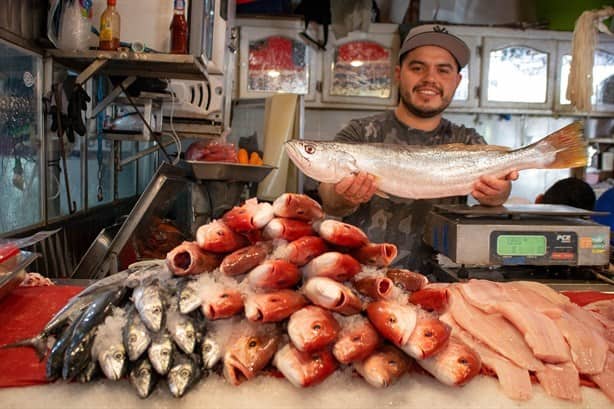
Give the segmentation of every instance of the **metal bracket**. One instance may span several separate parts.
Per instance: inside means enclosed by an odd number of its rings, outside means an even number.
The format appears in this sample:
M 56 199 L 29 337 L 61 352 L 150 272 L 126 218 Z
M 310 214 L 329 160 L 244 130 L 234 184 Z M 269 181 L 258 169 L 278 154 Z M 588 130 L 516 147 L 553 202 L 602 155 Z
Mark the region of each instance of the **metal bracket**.
M 79 74 L 74 84 L 78 86 L 82 85 L 94 75 L 105 65 L 106 65 L 109 60 L 107 59 L 95 59 L 92 63 Z
M 118 97 L 122 92 L 122 87 L 126 88 L 130 86 L 136 80 L 136 76 L 129 76 L 122 81 L 121 85 L 116 86 L 104 99 L 97 104 L 95 108 L 93 108 L 91 113 L 90 118 L 94 118 L 103 110 L 110 104 L 112 103 L 114 99 Z

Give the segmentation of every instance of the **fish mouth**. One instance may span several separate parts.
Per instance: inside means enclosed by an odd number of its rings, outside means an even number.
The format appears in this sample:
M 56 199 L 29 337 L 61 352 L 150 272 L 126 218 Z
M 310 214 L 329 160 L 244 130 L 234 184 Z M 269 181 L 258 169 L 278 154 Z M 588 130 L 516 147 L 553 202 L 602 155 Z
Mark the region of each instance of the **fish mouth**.
M 291 141 L 285 142 L 286 151 L 291 160 L 296 164 L 300 164 L 304 167 L 310 167 L 310 162 L 304 158 L 301 154 L 299 149 L 296 144 Z
M 239 385 L 245 381 L 246 381 L 254 377 L 250 370 L 238 360 L 234 355 L 230 355 L 225 358 L 224 362 L 224 366 L 225 372 L 229 381 L 234 385 Z

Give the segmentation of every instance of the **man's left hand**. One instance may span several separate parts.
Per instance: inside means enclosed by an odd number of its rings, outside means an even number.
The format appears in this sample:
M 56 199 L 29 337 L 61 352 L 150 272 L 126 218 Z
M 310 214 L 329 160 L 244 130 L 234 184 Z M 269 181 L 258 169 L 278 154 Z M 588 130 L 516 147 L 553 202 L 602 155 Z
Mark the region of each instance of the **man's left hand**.
M 511 181 L 517 180 L 519 176 L 518 171 L 514 170 L 502 177 L 486 176 L 482 176 L 475 184 L 471 195 L 482 205 L 491 206 L 498 206 L 503 204 L 507 199 L 511 191 Z

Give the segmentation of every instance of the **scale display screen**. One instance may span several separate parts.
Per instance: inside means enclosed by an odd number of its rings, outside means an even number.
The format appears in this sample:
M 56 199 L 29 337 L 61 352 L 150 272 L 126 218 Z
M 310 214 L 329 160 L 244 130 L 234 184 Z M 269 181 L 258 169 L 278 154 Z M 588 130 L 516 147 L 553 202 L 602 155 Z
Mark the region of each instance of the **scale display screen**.
M 546 255 L 547 249 L 547 240 L 545 236 L 541 235 L 498 235 L 496 242 L 496 254 L 500 256 L 524 256 L 533 257 Z

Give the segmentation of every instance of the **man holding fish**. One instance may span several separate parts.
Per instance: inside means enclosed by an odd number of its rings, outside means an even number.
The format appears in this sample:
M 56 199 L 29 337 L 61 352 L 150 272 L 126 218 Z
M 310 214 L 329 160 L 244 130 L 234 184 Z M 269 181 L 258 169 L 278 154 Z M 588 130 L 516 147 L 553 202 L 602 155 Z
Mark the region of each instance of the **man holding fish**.
M 320 182 L 319 191 L 326 213 L 336 216 L 346 216 L 345 221 L 363 229 L 373 243 L 392 243 L 398 246 L 399 254 L 394 264 L 427 274 L 432 270 L 432 250 L 422 242 L 425 221 L 434 203 L 458 203 L 466 200 L 466 195 L 471 194 L 481 205 L 494 206 L 503 204 L 511 192 L 511 181 L 518 179 L 518 170 L 533 168 L 566 168 L 586 165 L 586 152 L 582 123 L 573 123 L 532 144 L 515 149 L 485 144 L 485 140 L 473 129 L 453 124 L 441 116 L 450 103 L 461 80 L 460 70 L 468 63 L 470 52 L 466 44 L 441 26 L 426 25 L 412 29 L 401 47 L 394 77 L 399 85 L 400 102 L 394 110 L 350 122 L 332 142 L 293 140 L 286 142 L 286 150 L 290 158 L 303 173 Z
M 435 145 L 452 143 L 475 144 L 486 144 L 485 140 L 474 130 L 453 124 L 442 117 L 443 111 L 448 107 L 461 80 L 460 70 L 468 63 L 471 51 L 463 41 L 440 26 L 425 25 L 416 27 L 409 32 L 399 52 L 399 64 L 395 70 L 395 78 L 399 86 L 400 101 L 395 110 L 353 121 L 337 135 L 336 140 L 358 142 L 377 142 L 414 145 Z M 348 221 L 364 229 L 373 242 L 391 242 L 399 245 L 398 263 L 426 274 L 430 272 L 431 249 L 422 243 L 424 220 L 434 203 L 458 203 L 465 200 L 461 197 L 422 200 L 404 199 L 389 200 L 374 196 L 377 189 L 376 177 L 364 170 L 344 178 L 336 184 L 321 183 L 319 190 L 325 209 L 328 213 L 339 216 L 348 216 Z M 501 177 L 483 176 L 473 187 L 472 196 L 482 204 L 494 206 L 503 204 L 510 194 L 512 180 L 516 180 L 519 174 L 515 170 Z

